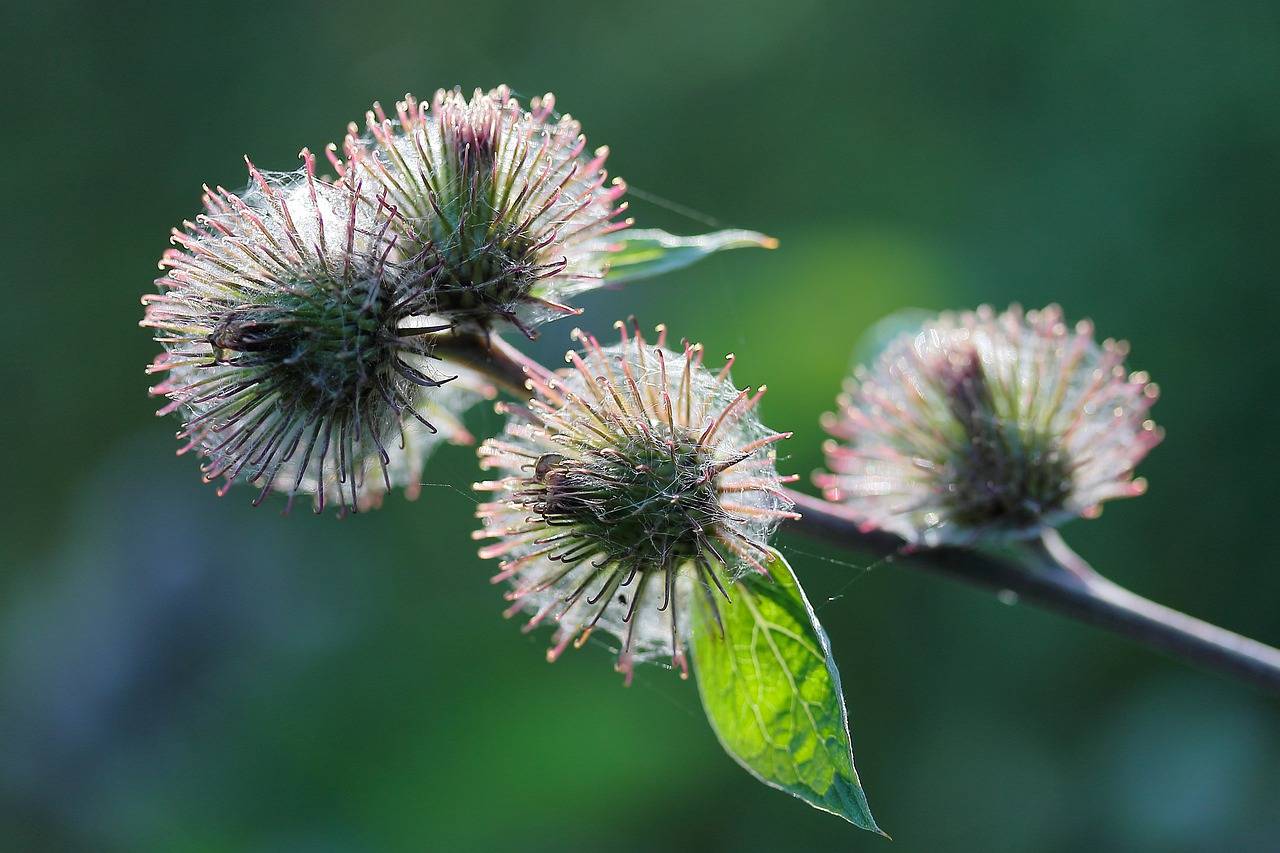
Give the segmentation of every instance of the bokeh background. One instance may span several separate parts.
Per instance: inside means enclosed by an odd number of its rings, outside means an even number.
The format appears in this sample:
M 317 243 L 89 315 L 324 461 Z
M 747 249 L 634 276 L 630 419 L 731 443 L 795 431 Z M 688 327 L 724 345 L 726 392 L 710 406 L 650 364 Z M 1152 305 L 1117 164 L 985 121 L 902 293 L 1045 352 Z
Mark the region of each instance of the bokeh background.
M 422 498 L 344 521 L 251 508 L 246 490 L 220 500 L 198 481 L 196 459 L 174 457 L 176 421 L 154 419 L 142 369 L 155 348 L 136 325 L 170 227 L 195 213 L 201 182 L 243 185 L 243 152 L 265 168 L 292 168 L 298 149 L 334 141 L 373 99 L 506 82 L 526 96 L 552 89 L 634 187 L 699 212 L 634 198 L 641 222 L 690 234 L 718 222 L 777 234 L 781 250 L 720 256 L 679 274 L 585 299 L 584 326 L 601 333 L 629 312 L 739 356 L 739 383 L 768 383 L 767 423 L 796 432 L 785 467 L 806 475 L 820 463 L 818 427 L 863 330 L 893 310 L 1055 302 L 1133 344 L 1132 367 L 1150 370 L 1164 391 L 1154 414 L 1169 435 L 1144 466 L 1151 493 L 1066 530 L 1075 546 L 1113 578 L 1164 603 L 1280 644 L 1280 574 L 1277 570 L 1277 190 L 1280 186 L 1280 11 L 1273 3 L 746 3 L 435 2 L 143 4 L 52 1 L 0 12 L 7 147 L 0 240 L 3 305 L 0 627 L 0 833 L 3 850 L 241 851 L 524 850 L 1272 851 L 1280 848 L 1280 707 L 1260 694 L 1039 611 L 1001 605 L 986 594 L 785 535 L 781 542 L 817 603 L 843 669 L 859 767 L 889 844 L 755 783 L 718 749 L 691 684 L 650 666 L 625 690 L 599 645 L 545 664 L 546 635 L 521 636 L 469 541 L 473 453 L 447 447 L 431 462 Z M 554 360 L 568 344 L 569 321 L 547 327 L 535 353 Z M 475 412 L 477 435 L 498 427 L 492 411 Z

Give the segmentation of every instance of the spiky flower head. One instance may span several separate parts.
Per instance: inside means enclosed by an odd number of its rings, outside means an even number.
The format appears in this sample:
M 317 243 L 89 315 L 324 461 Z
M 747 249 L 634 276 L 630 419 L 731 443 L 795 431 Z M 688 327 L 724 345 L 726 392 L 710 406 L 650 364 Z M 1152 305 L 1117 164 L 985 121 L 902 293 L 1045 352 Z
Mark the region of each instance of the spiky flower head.
M 485 93 L 478 88 L 469 100 L 458 90 L 439 90 L 428 104 L 408 95 L 395 105 L 394 119 L 377 103 L 367 114 L 364 135 L 353 122 L 342 146 L 345 162 L 331 145 L 330 158 L 345 183 L 363 185 L 373 195 L 382 191 L 397 209 L 398 253 L 433 268 L 434 312 L 459 324 L 487 328 L 500 320 L 510 322 L 532 337 L 534 325 L 554 316 L 577 313 L 564 300 L 602 283 L 610 254 L 621 246 L 611 234 L 631 224 L 628 220 L 614 221 L 627 205 L 618 203 L 626 184 L 616 179 L 606 187 L 606 147 L 587 155 L 579 123 L 568 115 L 555 117 L 553 95 L 532 99 L 527 111 L 504 85 Z
M 315 178 L 313 156 L 303 150 L 304 168 L 294 173 L 264 174 L 249 164 L 251 183 L 241 194 L 205 187 L 204 213 L 173 232 L 175 247 L 164 254 L 158 294 L 146 296 L 143 324 L 164 348 L 148 370 L 166 375 L 151 391 L 169 400 L 159 413 L 182 412 L 181 453 L 194 449 L 204 456 L 205 481 L 249 482 L 260 486 L 257 504 L 272 490 L 311 494 L 317 513 L 330 501 L 348 510 L 374 505 L 397 483 L 415 494 L 424 457 L 439 440 L 465 441 L 469 438 L 456 417 L 469 403 L 493 392 L 470 373 L 442 370 L 429 359 L 429 334 L 445 325 L 429 317 L 431 305 L 419 273 L 392 260 L 398 237 L 391 227 L 397 212 L 384 198 L 364 204 L 354 187 L 336 186 Z
M 584 351 L 566 355 L 571 367 L 555 375 L 531 374 L 529 383 L 536 396 L 527 406 L 499 405 L 510 417 L 503 435 L 480 447 L 481 467 L 498 471 L 501 477 L 475 486 L 494 495 L 476 511 L 484 526 L 474 536 L 499 540 L 481 549 L 481 556 L 503 558 L 494 582 L 511 581 L 509 617 L 522 610 L 531 614 L 526 631 L 550 616 L 559 623 L 547 658 L 554 661 L 573 639 L 579 646 L 597 626 L 622 642 L 617 667 L 630 680 L 634 662 L 669 653 L 675 666 L 687 674 L 684 650 L 690 629 L 685 616 L 691 595 L 705 595 L 718 618 L 717 596 L 726 597 L 726 586 L 747 570 L 762 570 L 767 540 L 781 519 L 795 516 L 779 485 L 792 479 L 777 475 L 774 443 L 790 436 L 764 428 L 755 410 L 764 391 L 737 390 L 728 376 L 733 357 L 715 374 L 704 367 L 701 344 L 668 350 L 662 326 L 653 345 L 620 323 L 622 343 L 603 348 L 594 337 L 575 331 Z
M 983 537 L 1027 537 L 1073 516 L 1096 517 L 1104 500 L 1143 494 L 1146 481 L 1132 478 L 1135 466 L 1161 439 L 1162 433 L 1146 415 L 1159 392 L 1146 374 L 1125 372 L 1126 343 L 1109 340 L 1096 344 L 1089 320 L 1068 328 L 1058 305 L 1024 313 L 1017 305 L 998 315 L 987 305 L 974 312 L 944 313 L 915 332 L 892 340 L 870 369 L 859 367 L 839 401 L 839 413 L 827 416 L 823 425 L 836 438 L 825 446 L 829 471 L 814 478 L 829 500 L 841 502 L 866 527 L 886 530 L 919 544 L 969 544 Z

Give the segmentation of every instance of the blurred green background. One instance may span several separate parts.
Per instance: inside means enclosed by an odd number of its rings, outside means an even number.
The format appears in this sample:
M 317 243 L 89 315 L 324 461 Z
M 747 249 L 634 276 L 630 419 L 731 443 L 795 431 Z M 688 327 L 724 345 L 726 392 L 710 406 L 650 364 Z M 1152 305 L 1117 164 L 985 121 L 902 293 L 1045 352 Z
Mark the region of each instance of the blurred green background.
M 784 536 L 781 543 L 820 609 L 844 674 L 858 763 L 875 812 L 893 845 L 758 785 L 721 752 L 700 713 L 694 686 L 650 666 L 625 690 L 599 645 L 545 664 L 546 634 L 520 635 L 469 540 L 473 454 L 448 447 L 433 460 L 422 499 L 343 521 L 249 507 L 249 490 L 220 499 L 198 481 L 196 459 L 174 457 L 176 421 L 154 419 L 142 369 L 155 349 L 137 323 L 170 227 L 196 212 L 201 183 L 243 185 L 243 152 L 265 168 L 292 169 L 298 149 L 333 141 L 374 99 L 507 82 L 525 96 L 551 89 L 634 187 L 705 212 L 704 218 L 778 235 L 781 250 L 727 254 L 675 275 L 586 298 L 583 325 L 602 334 L 629 312 L 739 357 L 738 383 L 769 383 L 766 422 L 795 433 L 784 467 L 807 476 L 820 462 L 817 416 L 829 407 L 861 331 L 895 309 L 1058 303 L 1133 344 L 1132 367 L 1149 370 L 1164 390 L 1154 414 L 1169 436 L 1143 466 L 1151 493 L 1066 530 L 1069 541 L 1112 578 L 1158 600 L 1273 643 L 1280 643 L 1277 501 L 1276 193 L 1280 183 L 1280 11 L 1265 3 L 694 3 L 434 2 L 145 4 L 52 2 L 0 12 L 9 150 L 3 180 L 3 573 L 0 577 L 0 830 L 3 850 L 186 851 L 572 850 L 1273 851 L 1280 848 L 1280 713 L 1272 700 L 1091 629 L 906 570 Z M 707 224 L 637 197 L 632 208 L 641 223 L 691 234 Z M 572 322 L 547 326 L 534 351 L 552 361 L 566 348 Z M 485 410 L 472 417 L 479 436 L 500 423 Z

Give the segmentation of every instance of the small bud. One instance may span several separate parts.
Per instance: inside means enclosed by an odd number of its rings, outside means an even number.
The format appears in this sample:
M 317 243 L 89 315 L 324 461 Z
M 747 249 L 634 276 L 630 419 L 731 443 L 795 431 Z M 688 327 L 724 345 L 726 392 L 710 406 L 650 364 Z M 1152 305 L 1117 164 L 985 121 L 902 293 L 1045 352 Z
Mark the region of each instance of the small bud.
M 180 410 L 184 418 L 181 453 L 195 448 L 203 456 L 205 480 L 246 481 L 260 486 L 259 503 L 270 490 L 312 494 L 317 513 L 329 500 L 351 510 L 376 505 L 395 483 L 416 491 L 424 458 L 438 440 L 467 441 L 456 414 L 491 391 L 478 379 L 429 361 L 430 305 L 412 279 L 391 258 L 397 238 L 389 228 L 396 212 L 384 202 L 363 205 L 354 191 L 315 179 L 312 155 L 304 151 L 305 169 L 289 174 L 264 175 L 250 165 L 251 185 L 241 194 L 205 189 L 205 212 L 172 236 L 177 248 L 166 253 L 159 266 L 169 272 L 156 282 L 160 293 L 142 298 L 147 310 L 141 325 L 155 330 L 155 338 L 165 349 L 148 370 L 166 376 L 151 392 L 170 399 L 160 414 Z
M 348 133 L 342 147 L 346 160 L 331 157 L 344 183 L 382 190 L 400 213 L 392 227 L 399 237 L 397 253 L 424 268 L 424 285 L 431 288 L 434 312 L 456 323 L 486 329 L 498 321 L 510 322 L 532 338 L 535 325 L 553 317 L 580 313 L 564 304 L 566 298 L 602 284 L 610 254 L 620 247 L 613 235 L 629 223 L 614 220 L 627 206 L 617 202 L 626 189 L 622 182 L 608 183 L 603 165 L 608 149 L 588 155 L 579 123 L 568 116 L 554 117 L 552 96 L 534 100 L 526 111 L 504 85 L 486 93 L 477 89 L 469 100 L 458 90 L 439 90 L 429 104 L 406 95 L 391 118 L 378 105 L 366 115 L 367 134 Z
M 859 368 L 839 400 L 840 411 L 823 422 L 837 441 L 827 443 L 828 472 L 814 477 L 829 501 L 841 502 L 864 526 L 895 532 L 914 544 L 970 544 L 982 538 L 1028 537 L 1074 516 L 1095 517 L 1105 500 L 1142 494 L 1146 483 L 1133 479 L 1133 469 L 1163 435 L 1146 416 L 1158 393 L 1145 374 L 1129 374 L 1122 368 L 1128 345 L 1109 341 L 1097 345 L 1087 321 L 1070 330 L 1058 305 L 1024 314 L 1017 305 L 997 316 L 988 306 L 960 314 L 945 313 L 919 330 L 893 339 L 870 369 Z
M 639 331 L 622 329 L 622 343 L 604 349 L 591 335 L 576 332 L 584 351 L 568 355 L 571 367 L 555 375 L 531 378 L 536 397 L 525 410 L 514 406 L 503 436 L 485 442 L 479 450 L 482 468 L 498 470 L 501 478 L 475 486 L 496 495 L 477 509 L 484 528 L 478 535 L 500 541 L 481 550 L 481 557 L 503 557 L 496 581 L 511 581 L 509 616 L 521 610 L 531 613 L 530 629 L 551 615 L 559 624 L 549 656 L 553 661 L 575 638 L 579 644 L 597 626 L 622 642 L 617 668 L 630 679 L 634 662 L 669 653 L 675 666 L 685 672 L 686 614 L 690 595 L 705 595 L 718 614 L 717 596 L 728 600 L 727 587 L 744 572 L 762 567 L 767 540 L 782 518 L 794 517 L 778 476 L 774 443 L 789 436 L 765 429 L 754 410 L 762 394 L 736 390 L 725 368 L 714 375 L 702 365 L 702 346 L 685 344 L 682 351 L 667 350 L 661 328 L 655 345 L 648 345 Z

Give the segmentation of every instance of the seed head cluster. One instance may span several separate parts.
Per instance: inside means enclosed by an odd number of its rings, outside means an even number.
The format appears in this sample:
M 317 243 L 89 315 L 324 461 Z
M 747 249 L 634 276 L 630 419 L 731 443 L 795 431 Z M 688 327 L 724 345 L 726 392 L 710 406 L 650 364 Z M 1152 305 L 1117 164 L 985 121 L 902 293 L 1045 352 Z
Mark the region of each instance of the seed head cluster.
M 1163 436 L 1146 414 L 1159 393 L 1145 373 L 1126 373 L 1127 344 L 1110 340 L 1097 344 L 1088 320 L 1069 328 L 1058 305 L 1024 313 L 1017 305 L 998 315 L 986 305 L 975 312 L 947 313 L 890 343 L 870 369 L 860 367 L 847 384 L 837 412 L 823 422 L 834 439 L 825 446 L 829 472 L 815 477 L 829 500 L 842 502 L 865 527 L 887 530 L 920 544 L 970 544 L 983 537 L 1026 537 L 1073 516 L 1095 517 L 1105 500 L 1142 494 L 1146 481 L 1132 478 L 1135 466 Z
M 634 662 L 667 653 L 682 672 L 687 672 L 684 649 L 690 627 L 683 617 L 692 595 L 704 595 L 718 616 L 717 596 L 728 599 L 727 586 L 745 571 L 762 569 L 767 540 L 781 519 L 795 516 L 780 484 L 794 479 L 777 475 L 774 443 L 789 436 L 765 429 L 754 411 L 764 391 L 736 390 L 728 374 L 733 358 L 716 374 L 703 367 L 703 347 L 685 342 L 681 350 L 668 350 L 662 326 L 652 346 L 637 329 L 618 324 L 622 343 L 604 348 L 589 334 L 574 332 L 584 350 L 567 354 L 571 366 L 555 375 L 531 374 L 528 381 L 536 396 L 527 406 L 499 405 L 510 417 L 503 435 L 480 447 L 481 467 L 499 472 L 500 478 L 475 485 L 494 497 L 477 509 L 483 526 L 475 536 L 499 540 L 481 549 L 481 556 L 503 558 L 494 582 L 511 581 L 509 616 L 523 610 L 531 614 L 526 631 L 550 617 L 559 623 L 548 658 L 554 661 L 572 640 L 580 646 L 596 627 L 616 637 L 622 644 L 617 667 L 630 680 Z
M 335 502 L 346 511 L 377 505 L 394 484 L 416 494 L 424 459 L 441 440 L 471 441 L 460 420 L 468 406 L 494 391 L 473 373 L 435 357 L 433 341 L 446 334 L 490 334 L 495 325 L 511 323 L 531 336 L 537 322 L 574 312 L 563 300 L 602 282 L 610 254 L 621 246 L 610 234 L 624 228 L 621 181 L 605 186 L 605 148 L 588 157 L 577 121 L 553 115 L 554 97 L 547 95 L 523 109 L 505 86 L 465 98 L 458 90 L 440 90 L 428 104 L 407 96 L 390 119 L 376 103 L 361 137 L 353 124 L 338 157 L 336 146 L 328 146 L 337 181 L 318 179 L 313 156 L 304 150 L 304 167 L 292 173 L 262 173 L 250 164 L 251 183 L 240 193 L 205 188 L 203 213 L 174 232 L 175 247 L 163 256 L 157 294 L 146 296 L 144 321 L 164 350 L 149 370 L 167 377 L 151 390 L 184 416 L 183 448 L 205 455 L 204 478 L 256 484 L 260 502 L 271 490 L 312 495 L 316 510 Z

